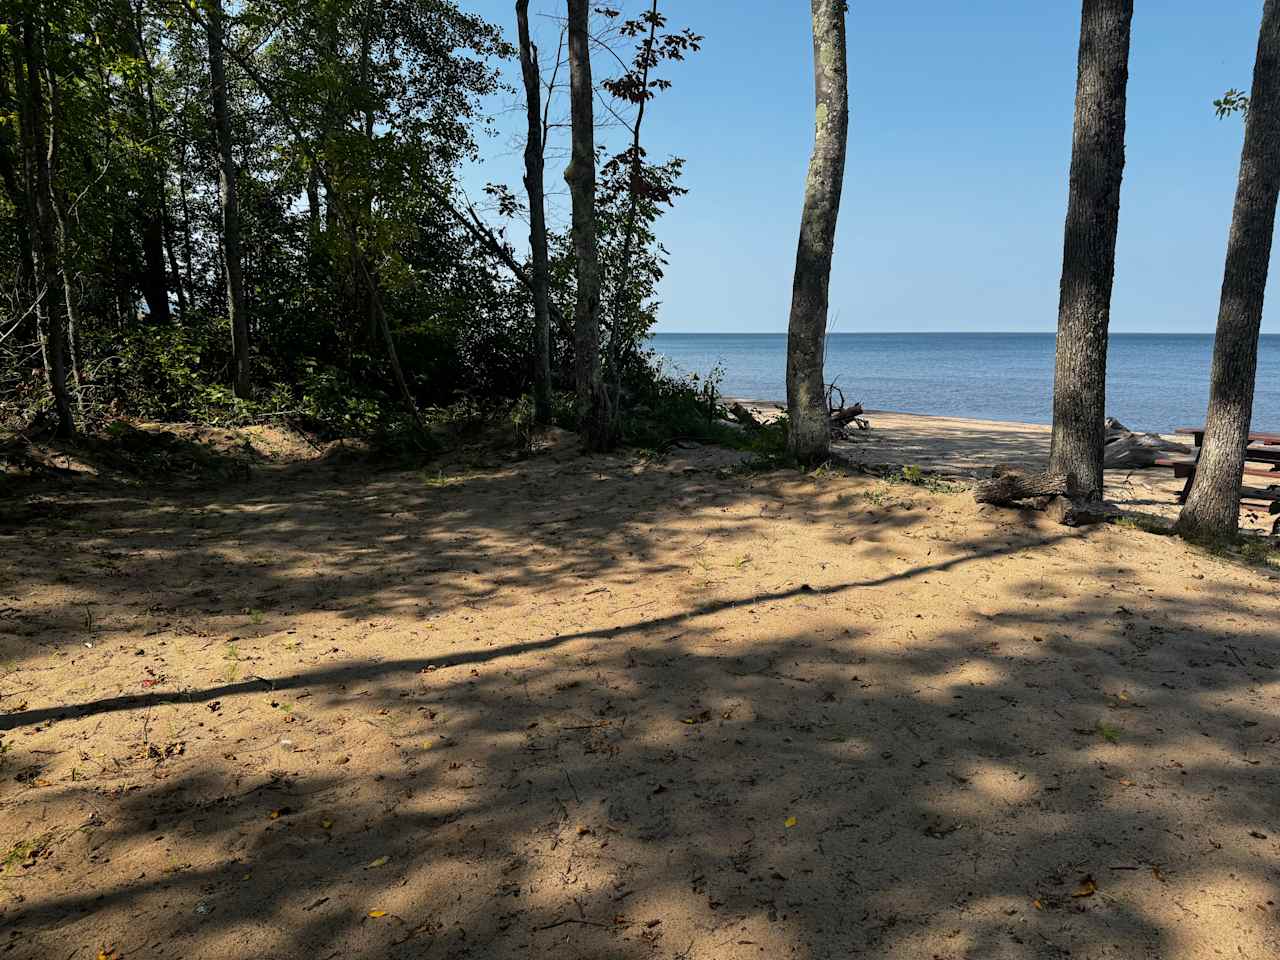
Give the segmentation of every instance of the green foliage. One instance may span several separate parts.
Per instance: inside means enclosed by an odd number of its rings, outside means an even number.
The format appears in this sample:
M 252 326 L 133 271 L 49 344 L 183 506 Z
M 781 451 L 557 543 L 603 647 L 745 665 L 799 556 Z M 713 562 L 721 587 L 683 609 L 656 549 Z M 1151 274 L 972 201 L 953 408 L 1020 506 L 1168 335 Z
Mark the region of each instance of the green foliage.
M 1213 101 L 1216 116 L 1221 119 L 1238 112 L 1247 120 L 1249 108 L 1249 98 L 1246 92 L 1232 88 L 1226 91 L 1222 97 Z

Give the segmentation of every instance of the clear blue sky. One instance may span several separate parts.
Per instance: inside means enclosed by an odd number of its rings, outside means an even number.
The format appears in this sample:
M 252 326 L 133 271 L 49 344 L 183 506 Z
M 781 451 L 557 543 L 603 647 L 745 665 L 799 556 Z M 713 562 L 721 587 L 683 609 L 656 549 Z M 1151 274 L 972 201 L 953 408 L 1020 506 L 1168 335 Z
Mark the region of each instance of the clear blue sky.
M 831 315 L 835 331 L 1054 330 L 1072 122 L 1080 3 L 1073 0 L 917 0 L 853 0 L 848 19 L 851 114 L 848 161 L 831 284 Z M 702 52 L 667 71 L 675 86 L 654 101 L 645 123 L 650 157 L 678 154 L 687 160 L 684 196 L 660 227 L 672 260 L 661 290 L 660 331 L 785 331 L 804 173 L 812 140 L 813 104 L 808 5 L 801 0 L 665 2 L 673 25 L 689 26 L 706 37 Z M 1241 119 L 1216 120 L 1210 102 L 1228 87 L 1250 84 L 1262 0 L 1138 0 L 1132 29 L 1126 158 L 1111 329 L 1118 332 L 1212 332 L 1214 323 L 1243 129 Z M 499 135 L 481 144 L 485 160 L 467 181 L 501 180 L 519 188 L 520 161 L 511 139 L 524 125 L 520 109 L 498 112 Z M 564 0 L 533 0 L 535 31 L 544 53 L 553 52 Z M 464 6 L 500 24 L 514 41 L 514 1 L 462 0 Z M 1264 322 L 1264 331 L 1280 333 L 1279 307 Z M 548 166 L 548 181 L 559 184 L 559 160 Z

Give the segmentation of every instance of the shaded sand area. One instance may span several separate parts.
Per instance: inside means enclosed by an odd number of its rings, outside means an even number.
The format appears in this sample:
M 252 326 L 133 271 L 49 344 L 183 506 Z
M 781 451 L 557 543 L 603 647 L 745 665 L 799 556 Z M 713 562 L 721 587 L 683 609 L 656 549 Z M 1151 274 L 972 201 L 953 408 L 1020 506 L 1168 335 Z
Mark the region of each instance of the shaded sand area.
M 1169 538 L 1113 526 L 1067 530 L 1028 513 L 977 507 L 970 497 L 853 475 L 736 472 L 729 452 L 697 448 L 656 463 L 554 450 L 518 463 L 452 461 L 424 470 L 380 472 L 321 461 L 256 469 L 249 481 L 201 489 L 90 483 L 45 486 L 0 507 L 0 839 L 0 943 L 11 958 L 590 958 L 1202 958 L 1280 956 L 1280 604 L 1275 573 L 1228 564 Z

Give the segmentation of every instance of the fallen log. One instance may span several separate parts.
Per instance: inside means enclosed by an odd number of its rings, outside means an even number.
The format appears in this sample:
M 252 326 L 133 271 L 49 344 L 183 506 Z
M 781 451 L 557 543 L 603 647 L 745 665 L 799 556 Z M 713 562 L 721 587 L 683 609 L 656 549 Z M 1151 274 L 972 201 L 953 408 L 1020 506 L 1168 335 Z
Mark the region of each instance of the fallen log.
M 738 422 L 744 426 L 750 428 L 757 429 L 761 427 L 761 423 L 750 410 L 740 403 L 735 402 L 728 409 L 729 414 Z
M 837 408 L 831 411 L 830 416 L 830 422 L 833 427 L 844 426 L 850 422 L 861 418 L 864 411 L 861 402 L 855 402 L 854 405 Z
M 1093 501 L 1073 500 L 1063 496 L 1058 496 L 1049 501 L 1044 511 L 1049 519 L 1066 526 L 1081 526 L 1111 521 L 1120 515 L 1119 509 L 1102 501 Z
M 997 505 L 1008 505 L 1022 500 L 1069 495 L 1071 487 L 1069 479 L 1065 474 L 1042 473 L 1028 474 L 1018 470 L 1001 470 L 990 479 L 981 481 L 973 488 L 976 502 Z

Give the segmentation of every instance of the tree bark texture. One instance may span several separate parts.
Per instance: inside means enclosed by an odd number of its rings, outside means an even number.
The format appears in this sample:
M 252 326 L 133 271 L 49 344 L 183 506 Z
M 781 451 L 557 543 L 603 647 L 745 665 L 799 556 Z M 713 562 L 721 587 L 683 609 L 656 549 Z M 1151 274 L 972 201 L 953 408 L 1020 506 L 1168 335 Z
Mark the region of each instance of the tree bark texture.
M 550 325 L 549 298 L 549 261 L 545 214 L 543 143 L 543 129 L 541 115 L 541 81 L 536 47 L 531 40 L 528 15 L 528 0 L 517 0 L 515 5 L 518 25 L 520 59 L 526 98 L 528 130 L 524 152 L 525 171 L 524 182 L 529 202 L 532 294 L 534 310 L 534 353 L 533 390 L 535 422 L 543 425 L 551 422 Z
M 1202 450 L 1190 494 L 1177 522 L 1178 532 L 1199 538 L 1233 536 L 1238 530 L 1240 492 L 1256 382 L 1258 343 L 1280 183 L 1280 0 L 1266 0 L 1262 17 L 1224 273 L 1210 379 L 1210 395 Z
M 591 72 L 588 0 L 568 0 L 568 45 L 570 72 L 571 160 L 564 173 L 571 195 L 573 240 L 577 264 L 574 328 L 575 350 L 575 374 L 579 427 L 588 450 L 606 450 L 612 443 L 612 418 L 601 375 L 599 318 L 600 306 L 600 272 L 595 225 L 595 166 L 593 100 L 594 95 Z
M 223 50 L 224 36 L 221 0 L 215 0 L 207 6 L 206 20 L 212 101 L 219 158 L 219 192 L 222 221 L 222 242 L 234 362 L 233 389 L 236 397 L 247 398 L 251 395 L 249 361 L 248 323 L 243 294 L 241 238 L 236 169 L 232 151 L 232 135 L 227 100 L 227 89 Z
M 1083 0 L 1068 205 L 1065 227 L 1056 348 L 1050 471 L 1067 474 L 1085 499 L 1096 499 L 1102 496 L 1106 369 L 1109 320 L 1123 167 L 1129 44 L 1134 0 Z
M 847 67 L 844 0 L 811 0 L 815 85 L 815 139 L 806 180 L 788 329 L 787 384 L 789 426 L 787 447 L 800 462 L 812 463 L 824 460 L 829 453 L 830 427 L 824 387 L 824 355 L 830 271 L 846 156 L 848 120 Z

